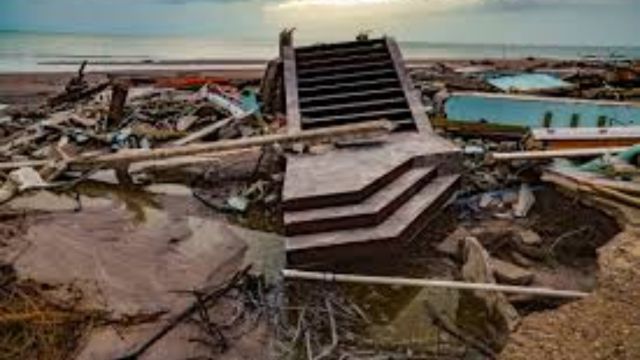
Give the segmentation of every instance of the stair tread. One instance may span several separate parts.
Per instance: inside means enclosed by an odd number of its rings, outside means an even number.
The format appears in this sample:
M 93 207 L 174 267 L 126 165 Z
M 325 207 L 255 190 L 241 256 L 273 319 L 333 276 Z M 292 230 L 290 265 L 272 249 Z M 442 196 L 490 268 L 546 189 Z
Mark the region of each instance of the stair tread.
M 395 79 L 396 71 L 393 69 L 385 68 L 379 69 L 358 71 L 354 71 L 350 73 L 340 74 L 334 74 L 312 77 L 299 77 L 298 82 L 301 87 L 312 85 L 314 84 L 332 81 L 333 82 L 347 82 L 354 78 L 373 77 L 376 79 Z
M 385 87 L 385 88 L 370 90 L 345 92 L 343 93 L 336 93 L 320 95 L 317 96 L 303 97 L 300 98 L 300 102 L 303 106 L 309 103 L 320 101 L 327 101 L 334 100 L 334 101 L 346 99 L 357 96 L 363 96 L 386 95 L 400 92 L 401 95 L 403 90 L 399 87 Z
M 298 69 L 299 78 L 305 76 L 330 73 L 350 71 L 352 72 L 357 71 L 362 71 L 363 69 L 367 69 L 393 66 L 392 60 L 388 58 L 381 60 L 371 60 L 353 63 L 344 65 L 330 66 L 321 66 L 313 67 L 305 69 Z
M 360 121 L 373 120 L 377 120 L 381 119 L 390 120 L 387 116 L 393 116 L 407 114 L 411 117 L 410 109 L 406 107 L 393 107 L 387 109 L 372 111 L 351 113 L 338 115 L 317 117 L 304 116 L 302 119 L 302 125 L 310 124 L 343 121 L 358 119 Z
M 441 147 L 437 137 L 415 133 L 393 133 L 382 144 L 364 149 L 336 149 L 327 153 L 315 155 L 307 154 L 287 156 L 287 169 L 283 189 L 282 198 L 285 203 L 322 196 L 329 194 L 339 196 L 356 192 L 360 192 L 380 178 L 385 176 L 396 169 L 399 165 L 432 153 L 440 153 L 450 151 L 450 147 Z
M 326 111 L 332 111 L 344 109 L 348 110 L 354 108 L 359 108 L 384 104 L 402 105 L 406 104 L 406 98 L 397 96 L 385 99 L 367 100 L 357 101 L 341 104 L 326 105 L 309 107 L 303 107 L 301 110 L 303 114 L 308 116 L 308 114 Z
M 325 85 L 321 85 L 305 86 L 299 83 L 299 90 L 301 93 L 316 92 L 326 91 L 329 92 L 336 92 L 340 90 L 349 89 L 356 90 L 361 87 L 370 86 L 383 86 L 394 85 L 400 88 L 400 86 L 397 78 L 386 78 L 382 79 L 377 79 L 369 80 L 357 81 L 342 83 L 337 83 Z
M 306 210 L 285 212 L 284 217 L 285 226 L 297 223 L 312 221 L 329 220 L 345 217 L 375 215 L 379 213 L 394 200 L 400 196 L 417 182 L 436 171 L 436 167 L 417 167 L 410 170 L 403 174 L 398 178 L 362 202 L 357 204 L 318 208 Z
M 286 251 L 291 252 L 315 248 L 319 248 L 366 242 L 384 240 L 392 240 L 401 236 L 403 231 L 411 226 L 414 221 L 434 204 L 439 197 L 458 181 L 460 175 L 446 175 L 434 179 L 399 208 L 383 222 L 375 226 L 363 228 L 333 231 L 291 237 L 286 240 Z

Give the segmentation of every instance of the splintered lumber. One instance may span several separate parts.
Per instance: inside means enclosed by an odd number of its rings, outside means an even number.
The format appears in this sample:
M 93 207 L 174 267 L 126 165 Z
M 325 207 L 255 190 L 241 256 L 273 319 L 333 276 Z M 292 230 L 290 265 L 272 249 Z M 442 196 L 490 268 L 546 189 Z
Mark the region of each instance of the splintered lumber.
M 629 147 L 603 147 L 601 148 L 567 149 L 565 150 L 551 150 L 529 151 L 515 152 L 493 153 L 488 156 L 492 160 L 501 161 L 524 160 L 540 160 L 558 158 L 565 158 L 588 157 L 598 156 L 623 152 L 631 148 Z
M 30 160 L 26 161 L 20 161 L 12 162 L 0 163 L 0 171 L 3 170 L 9 170 L 21 168 L 26 167 L 40 167 L 48 164 L 50 160 Z
M 557 149 L 592 148 L 601 147 L 624 146 L 631 146 L 640 143 L 640 126 L 621 126 L 604 128 L 597 127 L 585 128 L 548 128 L 532 129 L 527 140 L 527 146 L 532 147 L 543 148 L 548 150 Z
M 122 150 L 113 154 L 91 154 L 68 160 L 68 165 L 74 168 L 108 167 L 108 165 L 116 166 L 125 164 L 148 162 L 139 168 L 153 168 L 157 167 L 168 168 L 172 164 L 156 161 L 172 158 L 183 158 L 174 163 L 186 166 L 206 162 L 212 162 L 211 157 L 225 156 L 235 151 L 249 150 L 253 148 L 279 143 L 307 142 L 336 141 L 357 137 L 374 138 L 380 137 L 393 129 L 393 124 L 387 121 L 374 121 L 357 124 L 332 127 L 305 131 L 293 134 L 277 134 L 230 140 L 223 140 L 211 143 L 187 145 L 183 146 L 146 150 L 140 149 L 132 149 Z M 0 170 L 8 170 L 20 168 L 25 166 L 34 167 L 41 167 L 49 164 L 51 160 L 30 160 L 24 161 L 0 163 Z
M 368 276 L 345 274 L 337 274 L 326 272 L 313 272 L 289 269 L 285 269 L 281 272 L 285 278 L 289 279 L 312 280 L 316 281 L 333 282 L 356 283 L 378 285 L 421 287 L 465 290 L 496 291 L 504 293 L 525 294 L 542 296 L 546 297 L 569 298 L 582 298 L 590 295 L 584 292 L 568 290 L 559 290 L 544 288 L 504 285 L 492 283 L 475 283 L 455 281 L 422 279 L 393 277 Z
M 227 162 L 232 161 L 232 158 L 236 159 L 240 156 L 246 155 L 252 153 L 257 153 L 261 150 L 258 148 L 249 148 L 247 149 L 242 149 L 216 153 L 212 154 L 202 154 L 195 156 L 177 157 L 168 159 L 139 162 L 132 164 L 129 168 L 129 173 L 154 172 L 165 171 L 173 169 L 178 169 L 193 166 L 224 164 L 226 160 Z
M 108 122 L 110 125 L 119 126 L 120 122 L 121 122 L 124 115 L 124 110 L 129 90 L 129 84 L 125 81 L 120 80 L 114 82 L 112 86 L 112 93 L 110 107 L 109 106 Z
M 544 181 L 550 182 L 570 190 L 601 196 L 632 206 L 640 208 L 640 197 L 630 195 L 625 193 L 618 189 L 604 185 L 604 184 L 591 181 L 587 179 L 572 176 L 556 172 L 545 171 L 541 178 Z
M 95 95 L 108 88 L 112 81 L 109 80 L 98 84 L 86 90 L 77 92 L 70 92 L 72 93 L 65 92 L 55 97 L 48 100 L 48 105 L 54 107 L 66 103 L 76 102 L 81 100 Z
M 172 146 L 181 146 L 186 145 L 195 141 L 199 140 L 232 123 L 236 118 L 235 116 L 232 116 L 216 122 L 205 127 L 182 138 L 177 140 L 170 145 Z
M 195 155 L 207 153 L 213 153 L 276 144 L 283 144 L 299 142 L 312 142 L 344 140 L 345 137 L 379 136 L 392 130 L 394 125 L 387 121 L 373 121 L 364 123 L 315 129 L 292 134 L 276 134 L 229 140 L 223 140 L 210 143 L 188 145 L 179 147 L 149 149 L 122 150 L 114 154 L 80 157 L 73 160 L 71 165 L 108 166 L 127 164 L 137 162 Z

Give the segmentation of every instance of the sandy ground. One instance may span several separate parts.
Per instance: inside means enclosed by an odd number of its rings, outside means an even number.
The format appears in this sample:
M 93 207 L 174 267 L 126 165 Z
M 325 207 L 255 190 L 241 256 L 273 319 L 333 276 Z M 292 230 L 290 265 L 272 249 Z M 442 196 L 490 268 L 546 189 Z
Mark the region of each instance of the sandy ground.
M 608 359 L 625 360 L 640 359 L 640 307 L 638 306 L 640 297 L 640 211 L 617 206 L 612 212 L 620 222 L 624 230 L 599 251 L 598 263 L 600 268 L 598 289 L 592 296 L 547 312 L 535 313 L 525 318 L 517 332 L 512 335 L 508 344 L 499 358 L 507 360 L 549 360 L 553 359 L 580 360 L 599 360 Z
M 243 60 L 233 64 L 227 61 L 208 61 L 188 60 L 190 61 L 173 64 L 169 63 L 164 65 L 185 66 L 180 70 L 144 70 L 144 64 L 140 64 L 136 70 L 121 70 L 92 72 L 90 64 L 87 70 L 87 79 L 95 81 L 102 78 L 109 74 L 137 77 L 149 77 L 153 78 L 180 75 L 191 75 L 216 76 L 238 80 L 256 80 L 262 77 L 264 70 L 254 63 L 247 64 L 245 69 Z M 28 104 L 37 101 L 41 101 L 63 89 L 66 83 L 75 73 L 71 72 L 57 72 L 53 73 L 34 72 L 30 73 L 0 73 L 0 104 Z M 525 70 L 535 68 L 558 68 L 571 69 L 576 65 L 576 61 L 565 61 L 539 58 L 515 59 L 443 59 L 431 58 L 427 59 L 410 59 L 405 62 L 410 69 L 427 67 L 436 64 L 445 64 L 454 68 L 466 69 L 479 68 L 486 66 L 503 70 Z M 224 69 L 224 66 L 234 65 L 234 69 Z M 189 66 L 198 66 L 198 69 L 189 69 Z M 137 68 L 132 63 L 132 69 Z M 212 69 L 207 69 L 210 65 Z
M 8 73 L 0 74 L 0 104 L 31 104 L 41 102 L 49 97 L 62 91 L 65 85 L 70 78 L 76 74 L 70 73 L 60 72 L 62 73 Z M 112 74 L 124 76 L 157 78 L 181 75 L 196 75 L 218 77 L 239 80 L 255 80 L 261 78 L 262 74 L 262 70 L 250 69 L 245 70 L 199 70 L 195 71 L 189 70 L 180 71 L 170 70 L 147 70 L 125 71 L 112 72 Z M 93 82 L 106 78 L 107 73 L 103 72 L 88 72 L 86 75 L 88 81 Z

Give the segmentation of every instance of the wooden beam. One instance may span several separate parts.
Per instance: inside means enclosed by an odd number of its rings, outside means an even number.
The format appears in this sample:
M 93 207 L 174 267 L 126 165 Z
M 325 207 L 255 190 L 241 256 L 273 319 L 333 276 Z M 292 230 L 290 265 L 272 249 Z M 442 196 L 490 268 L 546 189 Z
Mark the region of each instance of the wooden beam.
M 71 165 L 90 166 L 111 166 L 127 164 L 138 162 L 211 153 L 276 144 L 284 144 L 296 142 L 316 142 L 329 140 L 336 141 L 342 138 L 365 137 L 377 137 L 389 132 L 394 128 L 393 124 L 387 121 L 373 121 L 364 123 L 331 127 L 305 131 L 293 134 L 275 134 L 230 140 L 222 140 L 210 143 L 188 145 L 177 147 L 150 149 L 126 149 L 113 154 L 86 156 L 82 156 L 71 161 Z
M 285 46 L 281 49 L 283 58 L 284 78 L 285 88 L 287 124 L 288 132 L 291 134 L 299 133 L 302 129 L 301 124 L 301 117 L 298 98 L 299 96 L 295 52 L 294 48 L 291 46 Z

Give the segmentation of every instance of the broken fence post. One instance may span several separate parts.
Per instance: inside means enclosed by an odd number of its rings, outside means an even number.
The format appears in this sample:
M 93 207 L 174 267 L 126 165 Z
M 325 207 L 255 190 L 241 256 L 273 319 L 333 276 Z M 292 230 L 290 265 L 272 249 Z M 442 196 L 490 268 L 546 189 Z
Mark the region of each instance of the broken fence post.
M 129 88 L 129 83 L 124 80 L 115 80 L 112 86 L 112 94 L 108 117 L 108 125 L 118 127 L 124 116 L 124 109 L 126 102 L 128 94 Z
M 337 274 L 325 272 L 312 272 L 288 269 L 284 269 L 282 273 L 285 278 L 331 282 L 359 283 L 381 285 L 394 285 L 420 287 L 440 288 L 464 290 L 497 291 L 505 293 L 524 294 L 562 298 L 582 298 L 590 295 L 584 292 L 568 290 L 563 290 L 494 284 L 462 282 L 458 281 L 438 280 L 418 279 L 394 277 L 368 276 L 345 274 Z

